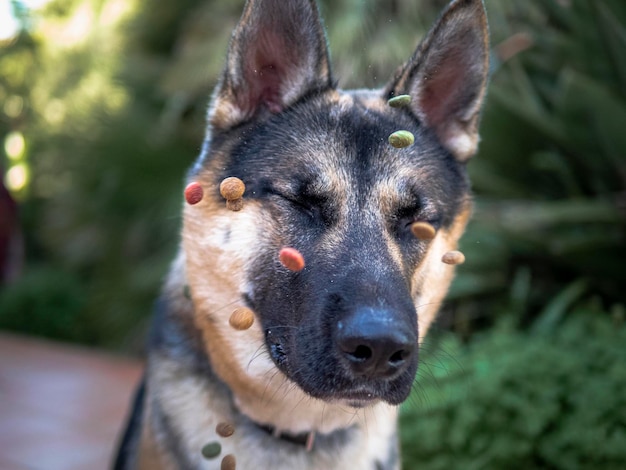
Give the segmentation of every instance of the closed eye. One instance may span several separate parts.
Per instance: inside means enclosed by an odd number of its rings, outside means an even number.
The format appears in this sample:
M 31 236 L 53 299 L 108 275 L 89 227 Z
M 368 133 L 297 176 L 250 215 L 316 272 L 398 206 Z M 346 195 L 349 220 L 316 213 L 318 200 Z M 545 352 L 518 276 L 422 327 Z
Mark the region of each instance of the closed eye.
M 413 223 L 419 219 L 419 215 L 420 209 L 416 207 L 406 207 L 399 209 L 394 218 L 397 225 L 399 229 L 404 230 L 409 229 Z
M 311 201 L 306 198 L 296 198 L 282 196 L 285 199 L 296 208 L 310 217 L 314 220 L 319 214 L 320 210 L 319 206 L 316 205 L 314 201 Z
M 421 207 L 408 206 L 398 210 L 394 217 L 392 218 L 392 222 L 399 237 L 406 237 L 415 238 L 411 230 L 414 223 L 419 222 L 424 222 L 432 226 L 435 230 L 438 230 L 441 224 L 439 219 L 436 214 L 430 213 Z
M 268 194 L 288 203 L 295 209 L 313 219 L 319 216 L 320 210 L 320 200 L 302 195 L 291 195 L 273 188 L 268 190 Z

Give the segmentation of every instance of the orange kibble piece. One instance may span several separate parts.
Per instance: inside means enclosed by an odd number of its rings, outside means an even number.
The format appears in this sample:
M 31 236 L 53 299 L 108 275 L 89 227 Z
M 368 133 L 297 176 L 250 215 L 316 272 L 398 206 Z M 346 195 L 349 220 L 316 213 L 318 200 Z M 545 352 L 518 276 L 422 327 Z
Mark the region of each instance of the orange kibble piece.
M 418 239 L 423 240 L 431 240 L 435 238 L 436 232 L 435 228 L 430 224 L 426 222 L 419 221 L 411 224 L 411 231 L 414 236 Z
M 185 187 L 184 193 L 184 197 L 188 204 L 194 205 L 198 203 L 203 199 L 204 193 L 202 186 L 196 182 L 192 182 Z
M 285 247 L 279 251 L 279 259 L 282 265 L 286 268 L 294 272 L 299 272 L 303 270 L 305 266 L 305 261 L 303 256 L 297 249 L 289 247 Z
M 254 315 L 253 311 L 248 308 L 244 307 L 239 307 L 233 311 L 229 320 L 229 324 L 235 329 L 241 331 L 249 329 L 253 325 L 254 321 Z
M 239 178 L 233 177 L 225 178 L 220 185 L 220 193 L 226 200 L 226 208 L 232 211 L 240 211 L 243 207 L 243 201 L 242 197 L 245 191 L 245 184 Z
M 224 438 L 225 438 L 229 437 L 233 435 L 235 431 L 235 429 L 233 425 L 229 423 L 221 422 L 216 427 L 216 431 L 218 435 Z
M 241 179 L 234 177 L 229 177 L 224 179 L 220 185 L 220 193 L 226 200 L 230 201 L 240 199 L 243 195 L 245 191 L 245 185 Z
M 465 263 L 465 256 L 462 252 L 458 251 L 450 251 L 445 253 L 442 258 L 442 262 L 449 265 L 459 265 Z

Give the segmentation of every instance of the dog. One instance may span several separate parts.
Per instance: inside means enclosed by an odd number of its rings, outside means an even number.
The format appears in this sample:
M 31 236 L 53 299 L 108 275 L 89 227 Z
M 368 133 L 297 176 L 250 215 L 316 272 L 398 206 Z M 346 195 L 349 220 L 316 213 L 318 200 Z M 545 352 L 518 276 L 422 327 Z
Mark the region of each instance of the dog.
M 409 395 L 416 375 L 420 343 L 434 319 L 462 255 L 455 250 L 473 208 L 465 163 L 477 152 L 479 122 L 489 71 L 488 29 L 483 0 L 452 0 L 413 54 L 382 89 L 343 91 L 334 82 L 324 31 L 315 0 L 248 0 L 231 38 L 225 68 L 210 101 L 207 136 L 198 159 L 188 173 L 180 249 L 157 302 L 146 368 L 114 465 L 115 469 L 398 469 L 401 464 L 397 434 L 397 408 Z M 236 187 L 230 194 L 222 186 L 226 178 Z

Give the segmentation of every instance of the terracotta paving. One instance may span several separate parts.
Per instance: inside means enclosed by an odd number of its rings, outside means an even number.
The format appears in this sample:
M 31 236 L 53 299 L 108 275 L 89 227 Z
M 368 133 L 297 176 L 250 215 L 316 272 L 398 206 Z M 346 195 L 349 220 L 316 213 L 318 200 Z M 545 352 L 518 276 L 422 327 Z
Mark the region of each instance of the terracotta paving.
M 93 350 L 11 335 L 0 332 L 0 470 L 93 470 L 108 469 L 117 440 L 132 394 L 141 374 L 141 366 L 139 362 L 108 355 Z

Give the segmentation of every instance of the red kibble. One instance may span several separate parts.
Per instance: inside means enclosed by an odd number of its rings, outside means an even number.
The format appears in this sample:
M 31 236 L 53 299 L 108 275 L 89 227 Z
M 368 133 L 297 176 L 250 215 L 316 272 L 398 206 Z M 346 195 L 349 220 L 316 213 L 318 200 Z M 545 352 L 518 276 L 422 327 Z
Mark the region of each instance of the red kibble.
M 184 193 L 185 199 L 189 205 L 193 205 L 197 204 L 203 199 L 204 193 L 202 186 L 196 182 L 192 182 L 185 187 Z
M 294 272 L 298 272 L 303 270 L 305 266 L 305 261 L 303 255 L 299 251 L 294 248 L 289 247 L 281 248 L 279 255 L 279 259 L 282 265 L 286 268 Z

